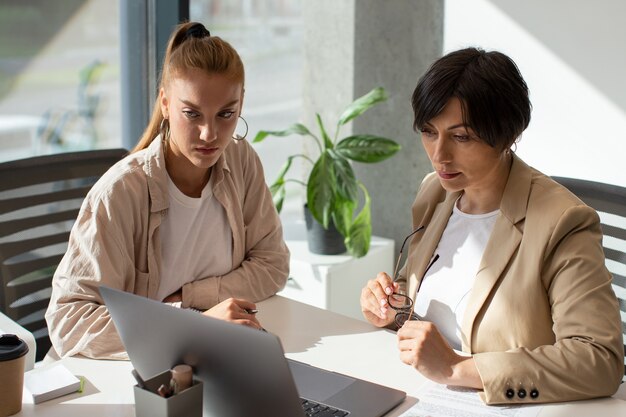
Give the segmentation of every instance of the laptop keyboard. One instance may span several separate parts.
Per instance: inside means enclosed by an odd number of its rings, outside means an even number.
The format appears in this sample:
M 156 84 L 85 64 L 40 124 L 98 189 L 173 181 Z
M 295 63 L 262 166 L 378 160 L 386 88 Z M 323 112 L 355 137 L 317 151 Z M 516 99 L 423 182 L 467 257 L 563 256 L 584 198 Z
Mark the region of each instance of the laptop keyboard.
M 341 410 L 322 404 L 307 399 L 301 398 L 302 406 L 304 410 L 307 417 L 342 417 L 347 416 L 349 412 Z

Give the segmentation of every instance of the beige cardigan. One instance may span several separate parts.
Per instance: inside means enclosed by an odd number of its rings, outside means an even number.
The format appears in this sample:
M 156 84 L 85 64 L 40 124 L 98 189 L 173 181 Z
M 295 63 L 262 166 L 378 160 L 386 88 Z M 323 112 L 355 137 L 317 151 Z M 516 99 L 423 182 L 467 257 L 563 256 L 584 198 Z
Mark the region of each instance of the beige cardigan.
M 111 168 L 93 187 L 86 197 L 70 236 L 68 249 L 54 276 L 52 296 L 46 315 L 51 341 L 56 351 L 62 356 L 80 354 L 94 358 L 126 359 L 127 355 L 98 291 L 99 284 L 155 299 L 159 287 L 161 250 L 159 226 L 166 215 L 169 204 L 164 158 L 160 139 L 156 138 L 148 148 L 128 156 Z M 243 298 L 255 302 L 273 295 L 286 284 L 289 266 L 289 252 L 283 240 L 281 224 L 265 181 L 260 159 L 247 141 L 232 141 L 213 168 L 215 197 L 224 206 L 232 231 L 232 271 L 222 276 L 205 277 L 182 287 L 182 306 L 207 309 L 229 297 Z
M 612 395 L 617 389 L 623 374 L 623 351 L 620 316 L 616 297 L 611 287 L 611 276 L 606 268 L 601 242 L 602 236 L 597 213 L 548 177 L 529 167 L 515 156 L 501 203 L 499 215 L 481 261 L 464 315 L 462 330 L 463 351 L 472 353 L 484 386 L 483 399 L 490 404 L 528 403 L 566 401 Z M 424 180 L 413 206 L 413 225 L 426 225 L 425 231 L 416 235 L 410 244 L 408 260 L 400 276 L 409 278 L 409 294 L 414 294 L 415 288 L 437 246 L 459 193 L 446 193 L 436 176 L 431 174 Z M 507 391 L 514 393 L 513 399 L 507 398 Z

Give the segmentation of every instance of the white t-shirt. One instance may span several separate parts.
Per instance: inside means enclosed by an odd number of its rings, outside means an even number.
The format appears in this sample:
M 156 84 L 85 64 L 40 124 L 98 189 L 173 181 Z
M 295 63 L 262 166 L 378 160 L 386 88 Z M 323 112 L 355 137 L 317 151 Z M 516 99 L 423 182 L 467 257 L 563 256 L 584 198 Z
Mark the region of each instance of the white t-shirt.
M 170 200 L 169 209 L 160 227 L 162 264 L 162 271 L 158 295 L 160 300 L 177 291 L 185 284 L 201 278 L 223 275 L 232 269 L 232 231 L 223 206 L 214 198 L 212 190 L 212 176 L 198 199 L 187 196 L 179 190 L 168 175 L 168 189 Z
M 467 214 L 461 211 L 455 203 L 454 209 L 435 252 L 440 257 L 431 267 L 423 281 L 416 299 L 415 312 L 425 320 L 433 322 L 454 349 L 461 350 L 461 327 L 468 297 L 473 285 L 484 251 L 500 210 L 484 214 Z

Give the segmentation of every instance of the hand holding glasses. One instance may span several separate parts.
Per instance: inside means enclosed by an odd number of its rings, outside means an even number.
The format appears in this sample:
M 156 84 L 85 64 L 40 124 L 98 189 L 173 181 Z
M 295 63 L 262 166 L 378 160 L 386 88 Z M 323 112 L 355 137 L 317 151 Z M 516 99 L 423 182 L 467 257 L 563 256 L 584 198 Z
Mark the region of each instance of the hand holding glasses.
M 415 307 L 413 299 L 405 294 L 395 292 L 387 296 L 388 305 L 397 313 L 394 318 L 394 322 L 398 328 L 402 327 L 407 320 L 417 320 L 422 319 L 414 313 L 414 307 Z M 424 229 L 426 226 L 419 226 L 405 238 L 400 250 L 394 270 L 393 278 L 393 282 L 396 282 L 398 278 L 399 266 L 401 260 L 404 247 L 409 239 L 416 233 Z M 437 253 L 427 267 L 419 283 L 414 296 L 416 296 L 423 280 L 429 270 L 439 257 Z

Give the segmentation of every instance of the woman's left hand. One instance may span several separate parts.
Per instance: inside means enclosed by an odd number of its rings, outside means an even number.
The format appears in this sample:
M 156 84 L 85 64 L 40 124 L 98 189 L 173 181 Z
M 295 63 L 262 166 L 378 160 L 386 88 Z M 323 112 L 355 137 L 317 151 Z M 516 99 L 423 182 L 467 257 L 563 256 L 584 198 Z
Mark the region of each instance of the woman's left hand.
M 406 322 L 397 334 L 401 360 L 416 369 L 426 377 L 438 383 L 477 388 L 482 388 L 483 385 L 472 357 L 461 356 L 455 352 L 440 333 L 432 322 L 411 320 Z

